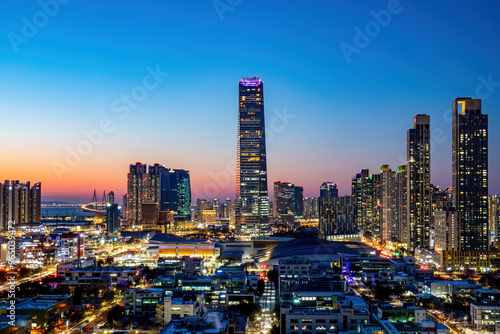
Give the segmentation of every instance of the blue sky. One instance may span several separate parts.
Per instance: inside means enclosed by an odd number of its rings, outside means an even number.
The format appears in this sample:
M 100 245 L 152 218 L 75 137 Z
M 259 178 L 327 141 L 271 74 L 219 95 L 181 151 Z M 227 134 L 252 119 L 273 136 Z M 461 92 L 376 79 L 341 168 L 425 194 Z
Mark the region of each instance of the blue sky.
M 376 172 L 383 163 L 396 169 L 406 158 L 406 133 L 416 113 L 429 113 L 434 136 L 431 163 L 431 182 L 443 187 L 451 186 L 451 103 L 457 96 L 483 97 L 483 112 L 489 114 L 490 193 L 500 193 L 498 133 L 500 118 L 497 111 L 500 100 L 499 23 L 500 3 L 493 1 L 469 2 L 399 1 L 317 1 L 313 4 L 303 1 L 136 1 L 61 1 L 55 10 L 54 0 L 31 1 L 5 0 L 0 13 L 0 47 L 2 139 L 0 178 L 41 181 L 45 198 L 89 199 L 94 188 L 124 193 L 128 164 L 140 161 L 191 170 L 194 197 L 234 197 L 234 171 L 229 167 L 236 156 L 237 82 L 243 76 L 259 76 L 264 80 L 266 117 L 268 126 L 268 159 L 269 181 L 281 180 L 303 185 L 306 196 L 317 196 L 322 181 L 338 182 L 341 194 L 349 194 L 350 179 L 361 167 Z M 113 102 L 134 91 L 148 74 L 147 67 L 169 73 L 122 120 L 112 107 Z M 98 128 L 103 119 L 110 120 L 113 128 L 71 167 L 66 162 L 69 149 L 76 149 L 86 138 L 83 132 Z M 339 46 L 343 43 L 355 46 L 356 28 L 364 32 L 379 25 L 366 43 L 347 60 Z M 389 9 L 394 12 L 383 26 L 375 21 L 374 14 Z M 33 24 L 37 32 L 29 31 L 26 24 Z

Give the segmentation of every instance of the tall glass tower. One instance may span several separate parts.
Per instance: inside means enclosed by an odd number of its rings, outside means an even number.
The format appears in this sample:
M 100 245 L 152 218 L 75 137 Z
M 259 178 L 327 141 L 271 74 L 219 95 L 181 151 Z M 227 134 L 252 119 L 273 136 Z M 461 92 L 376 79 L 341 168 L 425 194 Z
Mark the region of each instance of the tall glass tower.
M 235 219 L 236 235 L 239 240 L 249 240 L 254 237 L 260 237 L 269 235 L 269 206 L 268 197 L 266 152 L 263 87 L 262 79 L 255 78 L 243 78 L 239 83 L 239 106 L 237 152 L 236 197 L 236 214 Z
M 488 250 L 488 120 L 488 115 L 482 113 L 481 99 L 458 98 L 453 101 L 452 110 L 453 110 L 452 165 L 453 202 L 455 207 L 459 212 L 460 242 L 461 250 L 474 251 Z

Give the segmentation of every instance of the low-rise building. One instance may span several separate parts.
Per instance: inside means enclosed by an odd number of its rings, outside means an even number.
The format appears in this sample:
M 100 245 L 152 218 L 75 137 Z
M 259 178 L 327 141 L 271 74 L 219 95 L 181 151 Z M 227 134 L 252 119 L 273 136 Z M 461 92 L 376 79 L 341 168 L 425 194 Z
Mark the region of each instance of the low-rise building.
M 398 322 L 405 323 L 410 321 L 413 322 L 421 322 L 427 320 L 426 311 L 423 307 L 416 306 L 412 304 L 405 304 L 401 307 L 396 307 L 389 304 L 380 304 L 377 311 L 373 314 L 376 321 L 388 320 L 390 322 Z
M 131 315 L 136 316 L 148 319 L 156 320 L 156 309 L 158 304 L 162 303 L 165 296 L 165 293 L 163 289 L 159 288 L 135 289 L 133 288 L 127 290 L 124 295 L 125 315 Z
M 24 316 L 27 315 L 31 316 L 32 325 L 32 329 L 42 329 L 52 328 L 55 323 L 66 316 L 73 303 L 72 295 L 42 295 L 31 298 L 15 299 L 15 314 Z M 8 300 L 0 304 L 0 316 L 10 314 L 11 302 Z
M 170 295 L 164 297 L 162 302 L 157 305 L 156 310 L 156 319 L 157 323 L 168 324 L 173 319 L 179 319 L 191 316 L 195 316 L 202 317 L 204 314 L 204 293 L 199 294 L 186 294 L 180 297 L 174 297 Z
M 201 318 L 197 316 L 181 318 L 182 319 L 173 319 L 161 330 L 159 334 L 190 334 L 194 333 L 199 334 L 228 334 L 230 329 L 229 322 L 230 324 L 229 314 L 226 312 L 208 312 Z
M 450 329 L 442 324 L 436 323 L 433 321 L 423 321 L 416 323 L 412 322 L 400 323 L 398 322 L 394 323 L 387 320 L 383 320 L 379 322 L 385 333 L 394 334 L 450 334 Z
M 105 267 L 95 267 L 84 269 L 74 269 L 66 272 L 65 283 L 67 285 L 74 285 L 76 286 L 89 284 L 87 282 L 97 279 L 106 280 L 108 288 L 117 284 L 127 284 L 132 282 L 134 278 L 140 276 L 144 265 L 134 267 L 117 267 L 113 266 Z
M 482 330 L 495 331 L 495 324 L 500 321 L 500 305 L 492 305 L 480 304 L 470 303 L 470 311 L 471 321 L 475 330 Z

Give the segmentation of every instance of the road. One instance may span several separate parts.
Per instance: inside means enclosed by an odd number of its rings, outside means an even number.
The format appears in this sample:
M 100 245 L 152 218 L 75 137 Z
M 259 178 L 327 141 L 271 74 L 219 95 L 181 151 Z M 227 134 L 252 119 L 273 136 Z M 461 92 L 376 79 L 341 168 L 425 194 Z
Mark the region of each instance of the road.
M 100 309 L 97 314 L 92 314 L 84 318 L 76 324 L 72 324 L 72 327 L 68 328 L 63 334 L 70 334 L 79 333 L 87 331 L 92 331 L 96 327 L 101 327 L 106 324 L 106 320 L 107 312 L 114 306 L 122 302 L 124 300 L 120 298 L 115 298 L 112 302 Z
M 276 292 L 274 286 L 271 282 L 266 279 L 264 291 L 259 301 L 261 308 L 261 312 L 256 316 L 255 321 L 249 324 L 249 333 L 258 333 L 265 334 L 269 333 L 273 325 L 275 320 L 274 311 L 275 306 Z
M 54 274 L 56 271 L 56 267 L 54 266 L 50 266 L 42 272 L 31 276 L 20 279 L 16 279 L 15 284 L 17 286 L 23 283 L 35 281 L 44 277 Z M 10 289 L 11 283 L 7 284 L 3 283 L 5 284 L 0 285 L 0 292 L 3 292 Z

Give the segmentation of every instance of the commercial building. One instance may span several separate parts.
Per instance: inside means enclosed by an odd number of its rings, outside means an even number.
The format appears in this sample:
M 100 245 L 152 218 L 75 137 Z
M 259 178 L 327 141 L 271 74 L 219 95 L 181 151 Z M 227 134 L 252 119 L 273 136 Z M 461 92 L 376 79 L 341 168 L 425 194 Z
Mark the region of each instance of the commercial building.
M 69 295 L 40 295 L 35 297 L 19 299 L 15 300 L 15 314 L 23 316 L 26 315 L 30 315 L 31 317 L 32 326 L 31 330 L 45 330 L 54 328 L 54 324 L 58 321 L 66 317 L 70 309 L 73 305 L 73 298 Z M 10 314 L 9 307 L 11 304 L 9 300 L 0 304 L 0 316 Z
M 254 237 L 260 237 L 269 235 L 269 211 L 267 177 L 267 162 L 265 132 L 263 84 L 262 79 L 255 78 L 243 78 L 239 83 L 239 106 L 237 147 L 236 200 L 236 220 L 235 225 L 237 237 L 242 240 L 248 240 Z
M 470 303 L 470 311 L 471 321 L 475 330 L 483 331 L 485 330 L 489 332 L 495 331 L 495 324 L 500 321 L 500 305 L 490 305 Z
M 292 215 L 296 217 L 302 217 L 304 209 L 303 198 L 303 187 L 296 186 L 292 183 L 288 182 L 275 181 L 274 186 L 273 216 L 275 219 L 282 220 L 282 215 Z
M 203 292 L 196 294 L 185 294 L 179 297 L 173 297 L 172 295 L 168 295 L 163 298 L 163 301 L 158 304 L 156 308 L 156 323 L 168 324 L 173 319 L 181 319 L 186 317 L 195 316 L 202 317 L 204 313 L 204 305 L 205 301 Z

